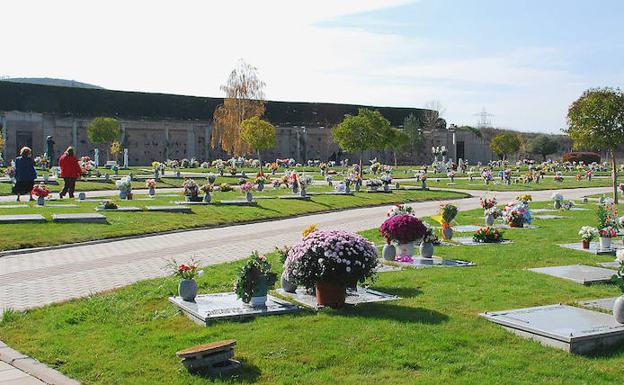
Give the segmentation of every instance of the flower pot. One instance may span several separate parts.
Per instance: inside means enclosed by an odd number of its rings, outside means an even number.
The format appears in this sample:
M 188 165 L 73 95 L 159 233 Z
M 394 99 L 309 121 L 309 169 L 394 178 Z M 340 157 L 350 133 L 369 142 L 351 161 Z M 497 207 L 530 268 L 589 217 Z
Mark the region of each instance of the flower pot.
M 263 191 L 264 189 L 264 183 L 258 182 L 257 185 L 257 190 L 259 191 Z
M 355 184 L 355 190 L 356 192 L 360 192 L 361 187 L 361 183 L 357 182 Z
M 330 307 L 335 309 L 343 307 L 345 303 L 346 293 L 346 289 L 345 285 L 334 282 L 318 282 L 316 286 L 316 298 L 318 306 L 325 306 Z
M 265 307 L 267 298 L 268 290 L 268 281 L 266 276 L 260 276 L 258 281 L 254 287 L 251 298 L 249 304 L 252 307 L 256 308 L 260 307 Z
M 123 200 L 127 199 L 127 192 L 123 191 L 120 191 L 119 194 L 119 198 Z
M 307 193 L 305 188 L 301 188 L 300 193 L 301 197 L 306 197 L 306 195 Z
M 290 281 L 289 281 L 285 271 L 283 271 L 281 276 L 280 281 L 282 289 L 287 292 L 291 293 L 295 293 L 297 288 L 297 285 Z
M 195 298 L 197 294 L 197 282 L 193 279 L 182 279 L 179 283 L 178 289 L 178 293 L 181 298 L 185 301 L 190 302 L 194 302 Z
M 562 208 L 561 201 L 557 200 L 553 203 L 554 209 L 559 210 Z
M 378 189 L 378 187 L 376 186 L 370 186 L 370 191 L 376 192 Z
M 41 197 L 37 197 L 37 205 L 42 206 L 44 206 L 45 202 L 45 198 L 40 196 Z
M 396 254 L 396 248 L 394 245 L 390 244 L 385 244 L 382 250 L 382 256 L 384 260 L 390 261 L 394 261 Z
M 397 254 L 402 257 L 405 256 L 412 257 L 413 255 L 414 247 L 414 243 L 412 242 L 402 244 L 398 244 L 397 250 Z
M 494 224 L 495 220 L 494 216 L 491 214 L 486 214 L 485 217 L 485 222 L 486 226 L 492 226 Z
M 148 195 L 152 197 L 155 195 L 155 189 L 154 187 L 150 187 L 148 190 Z
M 444 240 L 451 240 L 454 232 L 452 228 L 448 225 L 442 227 L 442 236 Z
M 390 191 L 390 187 L 388 183 L 385 183 L 383 187 L 384 192 L 388 192 Z
M 589 249 L 590 247 L 590 241 L 588 240 L 582 240 L 582 248 L 585 249 Z
M 420 256 L 424 258 L 431 258 L 433 255 L 434 251 L 434 247 L 432 243 L 428 242 L 422 242 L 420 245 L 419 252 L 420 250 Z
M 249 191 L 247 192 L 246 193 L 246 198 L 247 202 L 252 202 L 253 198 L 253 196 L 251 192 Z
M 606 250 L 611 249 L 611 238 L 609 237 L 600 237 L 600 247 L 602 250 Z
M 350 194 L 351 193 L 350 186 L 351 185 L 347 184 L 345 186 L 345 192 L 346 194 Z
M 211 201 L 211 194 L 208 192 L 207 191 L 204 195 L 203 200 L 203 202 L 208 203 L 212 202 Z
M 422 181 L 421 184 L 421 186 L 423 190 L 426 189 L 427 189 L 426 181 Z
M 297 184 L 296 184 L 294 185 L 293 185 L 292 189 L 292 193 L 295 194 L 297 194 L 299 192 L 299 188 Z
M 621 324 L 624 324 L 624 295 L 619 297 L 615 300 L 613 307 L 613 314 L 617 322 Z

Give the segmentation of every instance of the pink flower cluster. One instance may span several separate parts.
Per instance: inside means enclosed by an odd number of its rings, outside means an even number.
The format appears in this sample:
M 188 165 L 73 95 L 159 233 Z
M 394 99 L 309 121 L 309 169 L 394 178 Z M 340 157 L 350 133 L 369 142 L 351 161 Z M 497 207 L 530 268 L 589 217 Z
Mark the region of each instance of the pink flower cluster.
M 399 243 L 406 243 L 413 242 L 418 239 L 420 239 L 426 234 L 427 230 L 426 226 L 419 219 L 412 215 L 395 215 L 385 220 L 383 224 L 381 225 L 380 230 L 381 235 L 389 241 L 393 240 Z

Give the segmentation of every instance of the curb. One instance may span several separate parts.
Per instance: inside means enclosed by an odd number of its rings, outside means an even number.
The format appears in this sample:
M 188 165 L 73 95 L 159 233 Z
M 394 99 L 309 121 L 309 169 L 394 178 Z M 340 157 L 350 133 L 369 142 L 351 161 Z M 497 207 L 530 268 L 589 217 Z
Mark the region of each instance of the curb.
M 9 347 L 0 340 L 0 361 L 4 362 L 16 368 L 49 385 L 82 385 L 81 383 L 66 376 L 56 370 L 51 368 L 44 364 Z

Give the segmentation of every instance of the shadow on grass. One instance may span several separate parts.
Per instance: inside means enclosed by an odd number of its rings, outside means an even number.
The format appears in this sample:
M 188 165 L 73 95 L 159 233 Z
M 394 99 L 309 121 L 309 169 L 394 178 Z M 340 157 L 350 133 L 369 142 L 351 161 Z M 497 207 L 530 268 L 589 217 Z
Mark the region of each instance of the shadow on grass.
M 221 374 L 215 374 L 211 373 L 207 370 L 201 370 L 193 371 L 190 373 L 194 376 L 212 380 L 218 380 L 216 379 L 224 380 L 230 383 L 255 383 L 261 374 L 260 369 L 254 365 L 241 360 L 241 367 L 232 371 L 231 373 Z
M 446 315 L 430 309 L 409 307 L 400 305 L 394 305 L 387 302 L 378 302 L 376 303 L 368 303 L 346 308 L 338 312 L 337 315 L 341 315 L 347 317 L 361 317 L 382 320 L 388 320 L 409 323 L 432 324 L 439 324 L 448 321 L 449 317 Z

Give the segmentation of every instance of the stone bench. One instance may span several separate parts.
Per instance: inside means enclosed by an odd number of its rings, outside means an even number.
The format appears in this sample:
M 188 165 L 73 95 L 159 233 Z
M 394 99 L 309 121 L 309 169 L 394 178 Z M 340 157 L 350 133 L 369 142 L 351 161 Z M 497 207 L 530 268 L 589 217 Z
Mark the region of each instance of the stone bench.
M 62 223 L 100 223 L 105 224 L 107 223 L 107 219 L 104 215 L 95 213 L 77 213 L 75 214 L 53 214 L 52 217 L 53 222 Z
M 233 360 L 234 352 L 234 347 L 237 341 L 232 339 L 210 343 L 193 347 L 176 352 L 177 356 L 182 359 L 182 363 L 189 371 L 206 370 L 213 374 L 223 374 L 228 373 L 240 367 L 240 361 Z
M 177 206 L 146 206 L 146 210 L 150 212 L 159 212 L 180 213 L 192 213 L 192 211 L 191 207 L 179 205 L 175 205 Z
M 42 215 L 38 214 L 23 214 L 21 215 L 0 215 L 0 224 L 5 224 L 26 223 L 43 223 L 47 221 Z

